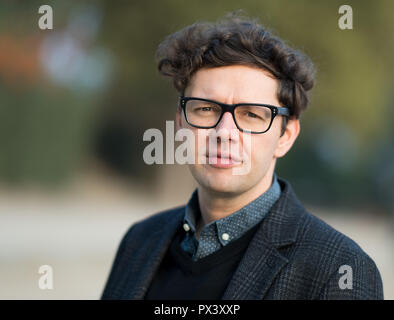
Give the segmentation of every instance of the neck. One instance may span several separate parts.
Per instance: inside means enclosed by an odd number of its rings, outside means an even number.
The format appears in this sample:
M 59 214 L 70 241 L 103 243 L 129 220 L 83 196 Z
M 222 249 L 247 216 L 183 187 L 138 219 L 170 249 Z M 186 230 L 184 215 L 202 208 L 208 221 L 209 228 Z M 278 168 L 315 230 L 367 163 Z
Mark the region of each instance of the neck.
M 271 187 L 273 175 L 273 171 L 271 172 L 267 172 L 266 176 L 261 180 L 259 184 L 248 190 L 242 193 L 230 196 L 227 194 L 213 192 L 201 186 L 198 187 L 199 203 L 201 212 L 202 220 L 198 222 L 197 233 L 198 235 L 204 225 L 209 223 L 226 217 L 240 209 L 257 198 Z

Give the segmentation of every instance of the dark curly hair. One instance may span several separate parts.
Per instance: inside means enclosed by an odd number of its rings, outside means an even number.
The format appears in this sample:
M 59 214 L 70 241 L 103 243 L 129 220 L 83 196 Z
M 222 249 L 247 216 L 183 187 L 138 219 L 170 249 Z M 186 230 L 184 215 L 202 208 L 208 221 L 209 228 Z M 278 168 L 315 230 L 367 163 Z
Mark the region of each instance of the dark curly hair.
M 161 74 L 172 78 L 174 86 L 182 95 L 194 73 L 201 68 L 209 68 L 233 65 L 245 65 L 264 69 L 278 79 L 278 90 L 277 94 L 279 102 L 290 109 L 291 116 L 299 118 L 302 111 L 306 109 L 309 101 L 308 92 L 314 85 L 315 68 L 309 57 L 299 51 L 289 47 L 284 41 L 274 36 L 261 25 L 258 21 L 244 16 L 240 10 L 229 14 L 216 23 L 206 22 L 197 22 L 169 36 L 159 45 L 155 56 L 158 64 L 158 69 Z M 282 135 L 287 122 L 287 117 L 283 117 Z

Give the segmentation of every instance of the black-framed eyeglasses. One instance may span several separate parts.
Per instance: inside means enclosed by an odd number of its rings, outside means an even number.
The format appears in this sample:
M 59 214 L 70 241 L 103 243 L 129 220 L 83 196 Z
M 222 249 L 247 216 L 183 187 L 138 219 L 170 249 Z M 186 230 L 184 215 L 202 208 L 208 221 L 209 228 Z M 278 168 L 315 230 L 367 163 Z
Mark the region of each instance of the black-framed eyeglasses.
M 238 129 L 244 132 L 260 134 L 267 132 L 270 128 L 274 119 L 277 115 L 290 116 L 290 109 L 286 107 L 280 107 L 267 104 L 246 103 L 232 104 L 225 104 L 212 100 L 195 97 L 188 97 L 180 96 L 180 106 L 184 112 L 187 123 L 192 126 L 198 128 L 207 129 L 216 127 L 221 120 L 225 112 L 230 112 Z

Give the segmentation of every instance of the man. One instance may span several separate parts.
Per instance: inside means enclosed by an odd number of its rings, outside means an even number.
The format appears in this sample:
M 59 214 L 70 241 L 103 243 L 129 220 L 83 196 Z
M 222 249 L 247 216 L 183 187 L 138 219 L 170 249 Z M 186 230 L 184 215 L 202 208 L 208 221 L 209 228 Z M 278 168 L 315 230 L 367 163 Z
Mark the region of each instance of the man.
M 289 182 L 275 175 L 276 160 L 288 152 L 299 135 L 300 127 L 299 117 L 308 105 L 308 92 L 314 85 L 314 68 L 308 57 L 289 47 L 281 40 L 273 36 L 255 21 L 234 15 L 217 23 L 196 23 L 168 37 L 158 48 L 157 57 L 161 73 L 172 78 L 180 97 L 176 117 L 177 128 L 191 130 L 195 137 L 196 160 L 188 166 L 199 185 L 186 205 L 154 215 L 132 226 L 121 242 L 108 280 L 102 296 L 103 299 L 383 299 L 382 281 L 375 263 L 356 243 L 306 211 L 296 196 Z

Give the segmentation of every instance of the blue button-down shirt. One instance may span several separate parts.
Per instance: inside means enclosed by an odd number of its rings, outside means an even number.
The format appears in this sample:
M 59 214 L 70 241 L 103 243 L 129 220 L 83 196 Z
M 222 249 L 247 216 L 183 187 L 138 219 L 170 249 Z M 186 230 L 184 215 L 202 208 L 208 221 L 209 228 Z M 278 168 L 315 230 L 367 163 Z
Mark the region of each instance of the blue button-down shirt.
M 276 174 L 274 174 L 273 181 L 269 189 L 256 199 L 239 210 L 224 218 L 212 222 L 204 226 L 201 230 L 198 241 L 195 235 L 197 221 L 201 218 L 201 214 L 199 206 L 197 188 L 193 193 L 189 201 L 186 206 L 183 224 L 187 231 L 181 243 L 181 248 L 189 254 L 194 261 L 210 255 L 231 242 L 239 238 L 261 221 L 264 217 L 271 209 L 275 202 L 279 199 L 281 191 L 280 186 L 277 180 Z

